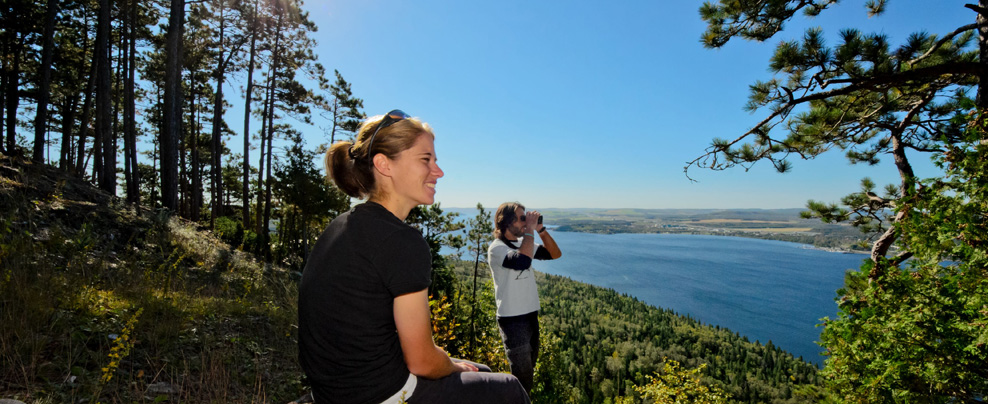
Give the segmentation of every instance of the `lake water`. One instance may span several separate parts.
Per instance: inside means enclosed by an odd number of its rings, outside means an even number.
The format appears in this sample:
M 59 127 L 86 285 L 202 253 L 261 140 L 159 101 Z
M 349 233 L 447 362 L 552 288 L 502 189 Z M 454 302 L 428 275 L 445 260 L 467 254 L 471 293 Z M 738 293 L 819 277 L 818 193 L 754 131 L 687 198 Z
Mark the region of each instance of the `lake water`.
M 836 290 L 842 286 L 845 270 L 859 267 L 867 255 L 836 253 L 813 249 L 805 245 L 777 241 L 715 236 L 658 234 L 621 234 L 609 235 L 554 231 L 553 236 L 563 252 L 561 260 L 536 262 L 536 270 L 615 290 L 635 297 L 649 304 L 690 316 L 703 323 L 725 327 L 764 344 L 768 341 L 812 363 L 822 365 L 822 348 L 817 343 L 822 328 L 816 327 L 822 317 L 836 315 Z

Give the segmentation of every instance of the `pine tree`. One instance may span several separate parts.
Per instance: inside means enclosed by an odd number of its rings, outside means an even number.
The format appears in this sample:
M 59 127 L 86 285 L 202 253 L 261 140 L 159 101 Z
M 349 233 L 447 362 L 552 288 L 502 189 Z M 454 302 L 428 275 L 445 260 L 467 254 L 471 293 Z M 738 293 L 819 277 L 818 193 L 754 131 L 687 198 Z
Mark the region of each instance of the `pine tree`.
M 184 97 L 181 82 L 183 42 L 183 30 L 185 19 L 185 0 L 170 0 L 170 10 L 167 34 L 164 83 L 163 122 L 159 143 L 161 148 L 161 187 L 162 207 L 176 212 L 179 208 L 178 197 L 179 180 L 178 175 L 179 139 L 182 135 L 182 115 Z
M 983 345 L 988 336 L 979 328 L 988 322 L 988 311 L 972 309 L 966 302 L 983 295 L 987 274 L 975 264 L 985 253 L 986 245 L 966 230 L 984 223 L 985 205 L 971 204 L 967 214 L 947 221 L 951 225 L 937 227 L 938 240 L 932 240 L 923 234 L 948 219 L 930 213 L 938 210 L 936 202 L 967 191 L 938 185 L 953 177 L 975 182 L 979 177 L 972 171 L 949 172 L 947 177 L 923 179 L 916 176 L 905 150 L 923 153 L 945 162 L 984 143 L 987 138 L 976 117 L 988 106 L 988 24 L 988 0 L 981 0 L 978 5 L 964 5 L 973 11 L 971 22 L 941 36 L 921 32 L 913 34 L 902 44 L 893 48 L 884 34 L 865 34 L 854 29 L 842 29 L 837 46 L 826 46 L 821 28 L 808 29 L 801 40 L 780 42 L 769 66 L 777 77 L 752 85 L 747 109 L 767 109 L 766 118 L 733 140 L 715 139 L 705 153 L 685 166 L 719 170 L 767 161 L 782 173 L 791 169 L 791 157 L 810 159 L 832 149 L 844 150 L 851 163 L 877 164 L 880 156 L 891 155 L 901 181 L 888 187 L 879 196 L 871 179 L 862 179 L 861 190 L 843 198 L 840 205 L 809 201 L 803 217 L 815 217 L 827 222 L 848 222 L 875 237 L 870 259 L 857 273 L 849 273 L 839 300 L 840 315 L 836 320 L 825 319 L 824 342 L 830 355 L 825 372 L 832 389 L 850 401 L 965 401 L 985 395 L 988 376 L 980 365 L 988 361 Z M 755 2 L 723 0 L 704 4 L 699 12 L 709 26 L 701 41 L 708 47 L 722 47 L 735 37 L 760 41 L 773 37 L 798 11 L 813 17 L 838 3 L 834 0 L 780 1 Z M 866 5 L 869 14 L 876 17 L 885 10 L 886 0 L 871 0 Z M 924 325 L 935 325 L 941 334 L 924 332 Z M 971 252 L 958 252 L 956 245 L 971 244 Z M 944 289 L 952 279 L 964 279 L 954 288 Z M 963 347 L 964 355 L 953 355 L 956 347 Z M 943 330 L 943 322 L 958 326 Z
M 440 253 L 442 247 L 453 233 L 463 230 L 464 224 L 455 220 L 459 213 L 451 212 L 444 212 L 439 203 L 427 206 L 416 206 L 408 215 L 406 222 L 420 230 L 430 248 L 432 259 L 432 283 L 429 289 L 429 294 L 436 298 L 444 294 L 449 300 L 455 296 L 455 287 L 454 280 L 448 259 Z
M 331 116 L 330 145 L 336 142 L 337 135 L 340 135 L 341 141 L 344 136 L 352 138 L 356 133 L 362 120 L 366 118 L 366 114 L 361 111 L 363 107 L 363 100 L 359 98 L 354 97 L 351 88 L 351 84 L 344 80 L 338 70 L 333 70 L 336 78 L 335 83 L 330 86 L 330 92 L 332 99 L 327 108 Z
M 478 307 L 477 294 L 477 283 L 479 275 L 480 258 L 486 256 L 486 247 L 493 239 L 493 225 L 490 212 L 485 210 L 482 204 L 477 203 L 478 214 L 468 222 L 469 231 L 467 236 L 470 252 L 474 257 L 473 280 L 471 303 L 473 308 Z M 474 342 L 476 337 L 475 325 L 475 321 L 476 316 L 471 313 L 470 320 L 470 347 L 474 346 Z
M 44 21 L 42 53 L 42 61 L 39 67 L 40 81 L 38 88 L 38 98 L 35 123 L 35 135 L 32 159 L 37 162 L 44 162 L 44 146 L 46 142 L 46 135 L 48 124 L 48 110 L 50 98 L 50 88 L 51 68 L 54 49 L 54 29 L 58 5 L 57 0 L 47 0 Z

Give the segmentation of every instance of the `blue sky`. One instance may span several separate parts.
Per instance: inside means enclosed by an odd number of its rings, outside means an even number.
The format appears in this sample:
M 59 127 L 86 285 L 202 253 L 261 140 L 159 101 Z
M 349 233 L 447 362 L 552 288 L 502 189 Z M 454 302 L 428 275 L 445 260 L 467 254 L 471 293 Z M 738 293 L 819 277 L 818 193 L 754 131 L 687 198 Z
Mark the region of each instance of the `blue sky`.
M 850 166 L 839 150 L 812 161 L 796 161 L 792 173 L 780 174 L 764 163 L 747 172 L 740 168 L 725 171 L 691 170 L 692 183 L 682 174 L 685 163 L 700 155 L 713 137 L 735 138 L 767 114 L 743 111 L 750 83 L 771 78 L 767 63 L 777 41 L 801 36 L 805 27 L 822 26 L 832 45 L 840 27 L 887 34 L 893 44 L 900 44 L 911 32 L 922 30 L 942 35 L 974 20 L 974 13 L 957 0 L 892 0 L 884 16 L 868 19 L 862 1 L 846 1 L 812 20 L 798 15 L 781 35 L 764 44 L 734 40 L 720 50 L 705 49 L 698 40 L 705 27 L 698 14 L 699 1 L 451 1 L 418 1 L 380 0 L 352 1 L 309 0 L 303 7 L 320 29 L 315 34 L 319 59 L 329 70 L 338 69 L 372 116 L 397 107 L 428 122 L 435 129 L 437 154 L 446 176 L 439 181 L 437 199 L 445 207 L 497 206 L 502 201 L 517 200 L 532 208 L 802 208 L 808 199 L 837 202 L 841 196 L 858 189 L 859 180 L 867 175 L 881 185 L 899 182 L 890 160 L 876 167 Z M 300 127 L 313 147 L 328 140 L 319 129 Z M 926 156 L 912 155 L 919 174 L 934 172 Z

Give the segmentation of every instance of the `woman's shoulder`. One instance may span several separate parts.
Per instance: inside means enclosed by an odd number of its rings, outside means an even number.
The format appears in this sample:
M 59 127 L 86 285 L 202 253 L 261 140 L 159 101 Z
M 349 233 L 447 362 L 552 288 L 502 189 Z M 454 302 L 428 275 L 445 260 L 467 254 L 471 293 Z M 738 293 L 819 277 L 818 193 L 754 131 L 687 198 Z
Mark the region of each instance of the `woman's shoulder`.
M 357 224 L 367 230 L 368 234 L 375 236 L 383 240 L 388 239 L 396 239 L 402 241 L 411 241 L 420 240 L 424 242 L 423 236 L 418 230 L 406 223 L 400 220 L 389 211 L 380 205 L 372 202 L 367 202 L 357 206 L 352 211 L 353 214 L 350 220 L 356 220 Z

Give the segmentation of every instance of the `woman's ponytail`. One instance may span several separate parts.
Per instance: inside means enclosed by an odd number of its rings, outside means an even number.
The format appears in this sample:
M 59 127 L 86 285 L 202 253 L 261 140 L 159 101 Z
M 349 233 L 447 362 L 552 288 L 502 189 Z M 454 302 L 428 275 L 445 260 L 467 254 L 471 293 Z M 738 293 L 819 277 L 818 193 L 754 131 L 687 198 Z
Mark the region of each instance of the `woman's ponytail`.
M 349 141 L 339 141 L 331 146 L 326 152 L 325 161 L 325 167 L 327 175 L 336 186 L 347 195 L 357 198 L 365 198 L 369 196 L 374 187 L 374 180 L 371 169 L 357 166 L 369 164 L 365 159 L 355 159 L 351 152 L 354 143 Z

